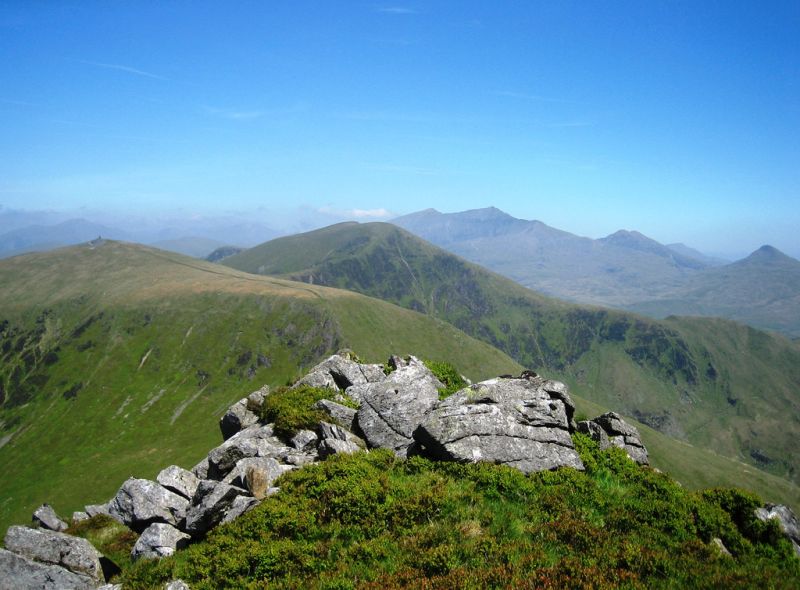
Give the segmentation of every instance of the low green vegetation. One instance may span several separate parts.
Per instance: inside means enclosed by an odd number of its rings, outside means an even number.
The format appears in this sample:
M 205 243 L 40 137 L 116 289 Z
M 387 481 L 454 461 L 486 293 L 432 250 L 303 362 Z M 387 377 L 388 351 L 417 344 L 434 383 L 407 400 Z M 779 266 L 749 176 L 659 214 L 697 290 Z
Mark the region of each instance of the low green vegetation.
M 266 399 L 261 411 L 261 417 L 265 422 L 274 424 L 274 431 L 276 435 L 286 440 L 291 439 L 300 429 L 314 430 L 321 421 L 336 422 L 328 414 L 314 407 L 315 402 L 336 397 L 338 403 L 351 407 L 356 408 L 357 404 L 342 394 L 336 393 L 326 388 L 319 388 L 303 385 L 296 388 L 282 387 L 272 391 Z
M 468 384 L 463 377 L 454 366 L 446 362 L 426 361 L 425 364 L 442 384 L 444 384 L 443 388 L 439 389 L 439 398 L 443 400 L 451 395 L 467 386 Z
M 342 456 L 286 474 L 278 481 L 282 491 L 234 522 L 214 529 L 205 539 L 162 561 L 125 562 L 120 580 L 128 588 L 157 588 L 177 576 L 198 589 L 235 588 L 569 588 L 718 588 L 722 587 L 795 588 L 800 584 L 800 562 L 774 522 L 761 523 L 751 513 L 762 502 L 751 494 L 730 488 L 691 493 L 657 470 L 637 466 L 618 448 L 601 451 L 589 439 L 577 434 L 575 440 L 587 471 L 567 469 L 526 475 L 505 466 L 435 462 L 417 457 L 402 461 L 386 450 Z M 718 537 L 733 556 L 725 555 L 713 542 Z

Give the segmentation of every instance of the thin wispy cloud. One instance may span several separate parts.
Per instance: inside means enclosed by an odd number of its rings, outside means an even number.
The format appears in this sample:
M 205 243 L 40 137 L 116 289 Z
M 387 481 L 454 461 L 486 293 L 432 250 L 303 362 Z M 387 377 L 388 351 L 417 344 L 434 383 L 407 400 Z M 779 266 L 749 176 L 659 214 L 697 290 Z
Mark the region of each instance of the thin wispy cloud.
M 208 115 L 236 121 L 248 121 L 260 119 L 267 117 L 274 118 L 300 113 L 308 110 L 308 104 L 304 102 L 299 102 L 293 105 L 284 108 L 268 109 L 252 109 L 222 108 L 206 106 L 202 107 L 203 112 Z
M 417 10 L 408 7 L 394 6 L 390 6 L 386 7 L 376 7 L 376 11 L 382 13 L 400 15 L 409 15 L 418 14 Z
M 368 209 L 361 209 L 357 208 L 351 209 L 340 209 L 329 206 L 324 206 L 317 209 L 317 212 L 326 215 L 348 219 L 385 219 L 395 217 L 396 214 L 384 208 Z
M 115 70 L 120 71 L 139 76 L 166 81 L 169 79 L 160 75 L 125 65 L 91 61 L 87 60 L 73 60 L 78 62 L 100 68 Z

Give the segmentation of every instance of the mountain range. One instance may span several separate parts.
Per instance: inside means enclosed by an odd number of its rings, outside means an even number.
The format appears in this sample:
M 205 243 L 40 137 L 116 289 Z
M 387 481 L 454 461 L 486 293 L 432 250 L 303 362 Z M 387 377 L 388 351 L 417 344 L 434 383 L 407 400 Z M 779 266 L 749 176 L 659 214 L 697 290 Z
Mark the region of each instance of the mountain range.
M 527 368 L 550 374 L 566 382 L 579 395 L 604 406 L 618 409 L 663 433 L 755 465 L 796 481 L 800 471 L 793 438 L 800 433 L 800 346 L 785 338 L 722 319 L 672 317 L 661 321 L 626 312 L 568 303 L 549 298 L 437 247 L 396 226 L 383 223 L 344 223 L 312 232 L 277 239 L 222 260 L 222 264 L 248 272 L 352 290 L 439 318 L 503 351 Z
M 800 262 L 767 245 L 741 261 L 726 264 L 681 244 L 666 246 L 635 231 L 622 230 L 597 240 L 579 236 L 553 228 L 539 221 L 520 220 L 492 207 L 447 215 L 431 209 L 394 219 L 393 223 L 434 244 L 514 280 L 531 289 L 566 300 L 632 310 L 659 318 L 671 315 L 696 315 L 726 317 L 763 329 L 779 331 L 790 337 L 800 337 Z

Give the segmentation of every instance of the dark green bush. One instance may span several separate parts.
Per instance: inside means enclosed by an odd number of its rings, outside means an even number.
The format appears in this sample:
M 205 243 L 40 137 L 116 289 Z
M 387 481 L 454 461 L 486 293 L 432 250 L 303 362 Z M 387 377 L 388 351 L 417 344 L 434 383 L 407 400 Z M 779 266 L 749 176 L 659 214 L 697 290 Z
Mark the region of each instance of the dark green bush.
M 439 390 L 439 398 L 444 399 L 467 386 L 467 383 L 454 366 L 447 362 L 429 361 L 425 361 L 425 364 L 445 387 Z

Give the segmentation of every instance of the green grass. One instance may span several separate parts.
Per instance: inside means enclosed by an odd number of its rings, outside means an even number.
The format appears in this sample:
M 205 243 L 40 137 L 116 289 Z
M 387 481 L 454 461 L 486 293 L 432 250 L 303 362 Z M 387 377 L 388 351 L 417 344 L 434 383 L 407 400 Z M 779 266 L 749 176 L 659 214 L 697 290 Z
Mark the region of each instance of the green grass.
M 800 433 L 800 348 L 794 342 L 728 321 L 696 318 L 671 318 L 662 322 L 619 311 L 569 304 L 547 298 L 431 245 L 394 226 L 380 223 L 361 224 L 347 223 L 304 234 L 277 239 L 225 260 L 224 264 L 249 272 L 269 274 L 358 291 L 434 316 L 503 351 L 525 367 L 569 383 L 575 393 L 640 420 L 666 434 L 796 482 L 800 481 L 800 455 L 793 451 Z
M 688 491 L 663 474 L 634 465 L 619 448 L 600 452 L 592 442 L 578 434 L 575 439 L 587 469 L 585 473 L 565 469 L 526 476 L 512 468 L 483 464 L 438 463 L 419 458 L 399 460 L 389 450 L 338 457 L 284 475 L 279 482 L 282 491 L 233 523 L 215 528 L 204 541 L 159 562 L 125 563 L 121 580 L 127 588 L 155 588 L 178 576 L 195 588 L 553 588 L 576 587 L 609 588 L 697 588 L 746 587 L 795 588 L 800 582 L 800 562 L 774 522 L 760 523 L 751 513 L 761 500 L 748 493 L 735 490 Z M 725 558 L 710 543 L 717 536 L 735 556 Z
M 261 417 L 265 422 L 274 424 L 274 430 L 276 435 L 288 441 L 300 430 L 314 430 L 320 422 L 336 422 L 328 414 L 314 407 L 315 403 L 321 400 L 334 398 L 338 393 L 325 388 L 318 388 L 303 385 L 293 389 L 286 387 L 279 388 L 271 392 L 265 400 L 261 413 Z M 350 402 L 342 396 L 337 403 L 342 403 L 351 407 L 356 407 L 355 402 Z M 348 428 L 350 425 L 342 425 Z

